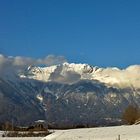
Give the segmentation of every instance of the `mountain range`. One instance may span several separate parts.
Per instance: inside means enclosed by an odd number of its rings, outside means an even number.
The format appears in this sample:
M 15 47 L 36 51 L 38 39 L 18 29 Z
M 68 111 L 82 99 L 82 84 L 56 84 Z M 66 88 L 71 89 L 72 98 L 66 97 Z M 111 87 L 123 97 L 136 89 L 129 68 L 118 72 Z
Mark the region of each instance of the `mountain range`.
M 14 120 L 15 123 L 25 125 L 31 123 L 36 120 L 41 119 L 45 119 L 49 125 L 57 127 L 70 127 L 76 125 L 97 125 L 111 123 L 119 123 L 121 119 L 122 114 L 125 108 L 130 104 L 140 106 L 140 65 L 134 65 L 130 66 L 125 69 L 121 69 L 114 67 L 104 68 L 100 68 L 96 66 L 92 66 L 87 64 L 81 64 L 69 63 L 65 62 L 65 63 L 57 65 L 46 67 L 42 67 L 30 66 L 26 69 L 17 73 L 9 73 L 0 76 L 0 120 L 1 122 Z

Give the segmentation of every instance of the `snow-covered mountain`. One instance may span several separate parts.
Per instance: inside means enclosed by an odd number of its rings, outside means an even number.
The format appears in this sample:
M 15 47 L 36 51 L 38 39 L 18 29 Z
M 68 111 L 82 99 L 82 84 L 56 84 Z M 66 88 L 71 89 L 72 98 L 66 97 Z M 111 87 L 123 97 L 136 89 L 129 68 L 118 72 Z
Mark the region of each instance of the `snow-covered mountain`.
M 100 68 L 96 66 L 91 66 L 87 64 L 80 64 L 68 63 L 66 62 L 60 65 L 56 65 L 48 67 L 40 68 L 42 67 L 29 67 L 27 72 L 26 75 L 21 75 L 21 77 L 25 77 L 29 78 L 43 81 L 47 82 L 50 81 L 54 81 L 62 83 L 72 83 L 76 82 L 80 80 L 97 80 L 101 82 L 102 83 L 104 83 L 109 86 L 113 86 L 121 88 L 131 87 L 140 88 L 140 65 L 132 65 L 125 69 L 121 69 L 114 67 L 104 68 Z
M 87 64 L 62 63 L 63 64 L 46 67 L 34 67 L 30 66 L 24 71 L 20 71 L 17 75 L 13 76 L 2 77 L 0 80 L 0 99 L 6 101 L 3 106 L 10 101 L 10 104 L 13 104 L 12 108 L 15 108 L 15 106 L 19 106 L 19 110 L 23 110 L 23 106 L 27 112 L 29 111 L 32 115 L 36 112 L 38 117 L 33 117 L 35 118 L 41 119 L 45 117 L 41 114 L 45 114 L 46 119 L 50 125 L 60 127 L 69 127 L 80 124 L 89 125 L 108 123 L 115 123 L 119 121 L 124 110 L 129 104 L 134 104 L 140 106 L 140 65 L 131 66 L 125 69 L 111 68 L 100 68 L 95 66 L 91 66 Z M 22 113 L 18 114 L 16 110 L 17 114 L 10 115 L 9 119 L 14 118 L 18 120 Z M 0 110 L 4 110 L 1 105 Z M 30 108 L 34 108 L 33 110 Z

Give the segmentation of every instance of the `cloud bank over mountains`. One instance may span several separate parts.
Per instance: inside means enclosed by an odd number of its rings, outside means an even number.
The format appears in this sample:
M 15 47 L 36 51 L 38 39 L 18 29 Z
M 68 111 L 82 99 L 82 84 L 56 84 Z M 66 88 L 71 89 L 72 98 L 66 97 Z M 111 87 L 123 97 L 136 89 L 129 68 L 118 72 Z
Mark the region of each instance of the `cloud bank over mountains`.
M 10 73 L 14 74 L 18 74 L 24 72 L 27 68 L 29 66 L 33 66 L 31 71 L 30 71 L 33 75 L 33 77 L 26 77 L 28 78 L 32 78 L 37 80 L 48 81 L 53 81 L 63 83 L 74 83 L 80 80 L 86 79 L 87 80 L 97 80 L 101 82 L 111 86 L 128 87 L 135 87 L 140 88 L 140 65 L 133 65 L 128 67 L 124 69 L 120 69 L 115 67 L 101 68 L 95 66 L 91 66 L 87 64 L 82 64 L 68 63 L 65 57 L 61 56 L 49 55 L 42 59 L 41 58 L 37 59 L 35 59 L 28 57 L 23 57 L 19 56 L 15 57 L 0 55 L 0 76 L 4 76 Z M 42 73 L 38 73 L 36 68 L 39 68 L 39 70 Z M 40 65 L 44 65 L 46 67 L 37 67 Z M 62 65 L 57 65 L 60 64 Z
M 132 65 L 124 69 L 113 68 L 109 67 L 111 68 L 105 68 L 99 71 L 97 71 L 95 75 L 96 75 L 95 78 L 96 79 L 112 86 L 115 85 L 123 88 L 124 87 L 136 87 L 140 88 L 140 65 Z
M 35 59 L 30 57 L 26 57 L 16 56 L 17 57 L 9 56 L 5 56 L 1 54 L 0 55 L 0 75 L 2 75 L 10 72 L 15 73 L 19 72 L 23 70 L 29 66 L 31 65 L 33 66 L 44 65 L 49 66 L 53 65 L 62 64 L 62 63 L 67 62 L 66 58 L 62 56 L 49 55 L 44 58 Z

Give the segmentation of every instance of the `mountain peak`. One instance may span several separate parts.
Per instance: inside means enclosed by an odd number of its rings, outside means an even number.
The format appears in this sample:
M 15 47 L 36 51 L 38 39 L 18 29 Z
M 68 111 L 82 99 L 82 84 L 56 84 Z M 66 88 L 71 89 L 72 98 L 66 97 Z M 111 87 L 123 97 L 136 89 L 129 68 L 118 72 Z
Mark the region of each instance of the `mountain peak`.
M 47 82 L 48 81 L 55 81 L 60 82 L 64 81 L 68 83 L 70 82 L 72 77 L 74 79 L 73 82 L 75 82 L 78 80 L 85 80 L 83 79 L 90 80 L 97 80 L 108 85 L 120 87 L 127 87 L 131 85 L 132 85 L 135 87 L 140 88 L 140 65 L 134 65 L 122 70 L 116 67 L 100 68 L 96 66 L 92 66 L 87 64 L 83 64 L 79 63 L 80 64 L 64 62 L 66 63 L 55 65 L 47 67 L 34 67 L 32 66 L 28 67 L 28 69 L 26 73 L 26 78 L 29 78 L 43 81 Z

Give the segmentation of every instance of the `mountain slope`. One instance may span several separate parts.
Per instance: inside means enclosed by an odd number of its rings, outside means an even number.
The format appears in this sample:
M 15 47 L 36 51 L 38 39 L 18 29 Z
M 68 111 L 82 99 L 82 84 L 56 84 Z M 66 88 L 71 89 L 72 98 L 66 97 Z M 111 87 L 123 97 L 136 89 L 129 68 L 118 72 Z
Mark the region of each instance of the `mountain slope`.
M 18 85 L 17 83 L 15 84 L 13 80 L 11 83 L 11 81 L 0 79 L 0 123 L 4 123 L 5 121 L 14 122 L 14 124 L 21 125 L 27 125 L 32 123 L 36 120 L 40 119 L 44 119 L 44 111 L 40 105 L 38 100 L 37 100 L 33 90 L 31 88 L 28 82 L 25 86 L 25 81 L 18 81 Z
M 83 124 L 92 125 L 99 125 L 105 123 L 113 123 L 114 121 L 118 122 L 121 117 L 122 113 L 124 110 L 129 104 L 140 105 L 140 90 L 137 90 L 135 94 L 133 90 L 129 89 L 120 89 L 109 87 L 97 81 L 90 81 L 85 80 L 69 85 L 70 84 L 51 83 L 53 82 L 47 83 L 47 84 L 42 94 L 44 103 L 46 105 L 47 119 L 51 124 L 59 125 L 63 126 L 64 124 L 70 126 Z

